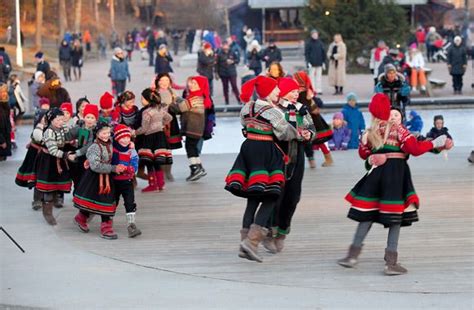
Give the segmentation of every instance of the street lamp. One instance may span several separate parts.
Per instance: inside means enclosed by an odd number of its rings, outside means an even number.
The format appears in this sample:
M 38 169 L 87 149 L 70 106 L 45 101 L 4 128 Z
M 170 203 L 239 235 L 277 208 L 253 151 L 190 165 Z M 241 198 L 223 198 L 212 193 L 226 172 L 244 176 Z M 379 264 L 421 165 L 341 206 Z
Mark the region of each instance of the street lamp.
M 20 0 L 15 0 L 16 12 L 16 24 L 17 34 L 16 32 L 17 40 L 16 59 L 17 64 L 19 67 L 23 67 L 23 59 L 22 46 L 21 37 L 20 18 Z

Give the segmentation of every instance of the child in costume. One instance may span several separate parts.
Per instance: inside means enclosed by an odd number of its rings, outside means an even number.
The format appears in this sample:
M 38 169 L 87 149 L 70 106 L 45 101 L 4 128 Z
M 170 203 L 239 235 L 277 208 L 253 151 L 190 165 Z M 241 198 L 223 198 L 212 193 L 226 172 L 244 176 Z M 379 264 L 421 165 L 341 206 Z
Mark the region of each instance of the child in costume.
M 285 155 L 281 149 L 276 143 L 274 139 L 285 140 L 291 140 L 298 136 L 297 130 L 286 121 L 284 113 L 275 106 L 278 99 L 279 90 L 277 81 L 271 78 L 260 76 L 249 81 L 242 86 L 241 97 L 242 101 L 246 103 L 242 109 L 240 115 L 246 138 L 241 147 L 240 152 L 231 170 L 226 177 L 226 190 L 239 197 L 247 198 L 247 205 L 243 219 L 239 257 L 262 262 L 262 258 L 258 254 L 258 245 L 267 235 L 269 230 L 265 227 L 282 192 L 285 182 L 284 170 L 285 162 Z M 259 97 L 255 102 L 250 101 L 255 89 Z
M 99 122 L 94 130 L 95 134 L 95 141 L 88 149 L 86 154 L 87 160 L 86 165 L 88 168 L 78 186 L 75 190 L 73 199 L 74 205 L 79 211 L 74 220 L 81 231 L 86 233 L 89 231 L 88 220 L 90 214 L 96 214 L 101 215 L 101 237 L 105 239 L 117 239 L 118 237 L 113 228 L 113 222 L 111 218 L 115 215 L 116 207 L 116 199 L 114 189 L 114 183 L 111 179 L 113 173 L 120 174 L 128 169 L 123 164 L 112 165 L 113 148 L 111 138 L 111 129 L 109 124 L 105 122 Z
M 139 111 L 138 107 L 135 104 L 135 94 L 128 90 L 119 95 L 117 101 L 117 105 L 115 113 L 118 115 L 117 123 L 125 125 L 132 129 L 136 129 L 137 123 L 137 118 Z
M 138 167 L 138 155 L 131 143 L 131 133 L 130 128 L 122 124 L 115 126 L 114 133 L 112 165 L 117 165 L 121 164 L 127 168 L 123 173 L 113 175 L 115 190 L 115 202 L 117 206 L 120 200 L 120 196 L 122 196 L 124 200 L 124 204 L 126 211 L 128 236 L 131 238 L 135 237 L 141 234 L 141 230 L 137 228 L 135 221 L 136 206 L 134 192 L 134 186 L 133 179 Z
M 331 151 L 340 150 L 348 150 L 348 144 L 351 138 L 351 131 L 348 127 L 346 121 L 345 123 L 344 117 L 342 112 L 336 112 L 333 117 L 332 127 L 333 133 L 332 138 L 328 141 L 328 145 Z
M 143 192 L 151 192 L 164 189 L 165 184 L 163 171 L 161 169 L 161 165 L 170 163 L 171 153 L 168 148 L 168 144 L 163 130 L 165 125 L 171 122 L 172 118 L 163 106 L 158 92 L 148 88 L 142 92 L 142 105 L 147 107 L 143 110 L 141 124 L 139 128 L 134 131 L 135 135 L 141 138 L 139 153 L 140 161 L 143 161 L 148 170 L 148 186 L 141 190 Z
M 78 99 L 76 103 L 76 113 L 73 119 L 74 124 L 76 125 L 81 121 L 84 119 L 84 114 L 83 114 L 86 104 L 90 104 L 90 101 L 86 98 L 88 97 L 85 97 Z
M 391 110 L 389 98 L 383 94 L 375 94 L 369 105 L 369 110 L 373 117 L 372 125 L 362 136 L 359 148 L 359 156 L 365 160 L 369 171 L 354 187 L 345 198 L 352 204 L 348 214 L 349 218 L 359 222 L 353 241 L 346 257 L 338 261 L 341 266 L 352 268 L 357 264 L 364 240 L 374 222 L 382 224 L 389 229 L 384 259 L 386 263 L 384 271 L 386 275 L 398 275 L 406 273 L 406 269 L 397 263 L 398 259 L 397 247 L 401 227 L 410 225 L 418 220 L 419 199 L 414 189 L 409 168 L 407 163 L 408 155 L 419 156 L 435 148 L 446 146 L 446 135 L 441 136 L 432 141 L 418 141 L 402 124 L 402 113 L 396 109 Z
M 65 128 L 68 130 L 75 126 L 75 122 L 73 118 L 73 108 L 72 103 L 68 102 L 61 103 L 60 110 L 63 111 L 64 115 Z
M 114 96 L 108 92 L 106 92 L 100 97 L 100 101 L 99 122 L 106 122 L 110 124 L 115 123 L 117 121 L 118 117 L 114 110 Z

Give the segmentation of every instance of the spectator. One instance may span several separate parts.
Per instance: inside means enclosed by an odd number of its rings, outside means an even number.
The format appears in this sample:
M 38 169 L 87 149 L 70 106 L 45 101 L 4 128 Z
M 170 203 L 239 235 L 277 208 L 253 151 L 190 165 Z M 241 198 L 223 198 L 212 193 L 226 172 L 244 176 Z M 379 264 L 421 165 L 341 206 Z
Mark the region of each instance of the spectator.
M 232 90 L 238 103 L 240 104 L 240 97 L 239 90 L 237 86 L 237 74 L 236 65 L 240 62 L 237 54 L 230 51 L 230 47 L 228 43 L 224 42 L 220 51 L 218 52 L 217 57 L 216 69 L 218 76 L 222 81 L 225 104 L 228 105 L 229 103 L 229 83 L 231 84 Z
M 409 114 L 409 119 L 405 124 L 405 125 L 410 132 L 416 137 L 420 135 L 423 128 L 423 121 L 420 115 L 414 110 L 411 110 Z
M 373 75 L 374 81 L 374 85 L 376 85 L 378 81 L 379 73 L 379 68 L 381 64 L 384 59 L 388 54 L 388 48 L 383 40 L 379 40 L 381 41 L 378 41 L 377 47 L 372 49 L 371 54 L 370 60 L 369 67 Z
M 75 78 L 75 80 L 80 80 L 82 72 L 81 72 L 83 64 L 83 48 L 81 44 L 80 40 L 76 39 L 73 44 L 72 53 L 72 63 L 73 71 Z
M 156 46 L 157 47 L 159 47 L 164 44 L 164 45 L 168 46 L 168 42 L 167 41 L 165 32 L 163 30 L 159 30 L 157 35 Z
M 419 51 L 423 54 L 426 52 L 426 33 L 424 28 L 420 25 L 417 29 L 415 35 Z
M 422 93 L 426 92 L 426 85 L 427 81 L 424 69 L 425 65 L 424 59 L 422 54 L 417 48 L 416 44 L 411 44 L 409 52 L 407 56 L 406 63 L 410 70 L 410 82 L 412 90 L 416 90 L 419 86 Z
M 8 89 L 6 84 L 2 84 L 4 85 L 0 85 L 0 161 L 5 161 L 7 157 L 12 155 L 11 150 L 12 146 L 11 141 L 11 133 L 12 127 L 11 129 L 10 114 L 10 108 L 8 103 L 9 99 L 8 94 Z
M 384 69 L 387 64 L 391 64 L 396 68 L 397 72 L 398 72 L 402 73 L 403 69 L 403 62 L 401 58 L 400 57 L 400 53 L 399 49 L 395 48 L 390 48 L 388 54 L 383 59 L 381 64 L 379 65 L 378 70 L 378 76 L 379 78 L 381 74 L 384 74 Z
M 2 56 L 5 64 L 10 67 L 10 71 L 12 67 L 12 66 L 10 58 L 8 54 L 5 50 L 5 47 L 1 46 L 0 47 L 0 56 Z
M 34 76 L 34 80 L 30 83 L 29 84 L 29 92 L 30 100 L 29 100 L 32 106 L 35 110 L 40 108 L 40 98 L 37 93 L 40 87 L 44 84 L 46 80 L 45 75 L 42 71 L 36 71 Z
M 387 95 L 390 100 L 392 106 L 400 109 L 403 118 L 406 119 L 405 108 L 409 103 L 410 88 L 406 82 L 404 76 L 398 72 L 393 64 L 387 64 L 384 70 L 384 74 L 379 77 L 379 81 L 375 88 L 375 93 L 383 93 Z
M 65 88 L 63 88 L 59 78 L 57 75 L 52 75 L 51 79 L 47 79 L 45 83 L 39 87 L 37 94 L 40 97 L 44 97 L 50 100 L 50 108 L 59 108 L 63 102 L 72 102 L 69 94 Z
M 198 58 L 197 71 L 199 75 L 204 76 L 208 79 L 209 85 L 210 95 L 213 96 L 213 86 L 214 70 L 216 63 L 216 58 L 214 52 L 210 43 L 206 42 L 203 45 L 202 50 L 198 52 Z
M 188 29 L 185 39 L 186 43 L 186 47 L 189 53 L 192 53 L 192 48 L 194 40 L 195 32 L 196 31 L 192 29 Z
M 462 39 L 460 36 L 456 36 L 453 41 L 454 45 L 450 48 L 448 52 L 447 59 L 448 68 L 449 72 L 452 77 L 452 81 L 454 92 L 454 94 L 462 94 L 463 82 L 463 76 L 466 71 L 467 67 L 467 53 L 466 49 L 462 44 Z
M 181 32 L 176 29 L 172 32 L 171 36 L 173 41 L 173 45 L 174 55 L 178 55 L 179 45 L 180 39 L 181 41 L 182 36 Z
M 309 69 L 309 74 L 311 81 L 312 85 L 314 85 L 316 93 L 321 96 L 323 92 L 322 85 L 322 75 L 323 67 L 325 67 L 326 58 L 326 54 L 324 46 L 322 42 L 319 38 L 319 34 L 317 30 L 311 30 L 311 36 L 305 43 L 305 60 Z
M 334 41 L 330 45 L 327 52 L 327 56 L 329 59 L 329 64 L 328 77 L 330 86 L 335 87 L 335 93 L 332 95 L 343 95 L 343 88 L 345 84 L 346 72 L 346 46 L 340 34 L 336 34 L 334 37 Z
M 157 46 L 156 43 L 155 37 L 153 31 L 150 29 L 148 29 L 147 42 L 147 50 L 149 57 L 149 66 L 153 66 L 154 64 L 154 58 L 156 46 Z
M 277 80 L 280 78 L 285 76 L 286 75 L 283 69 L 283 68 L 279 62 L 272 62 L 267 70 L 267 76 Z
M 333 117 L 332 125 L 333 135 L 331 139 L 328 142 L 329 149 L 332 151 L 339 150 L 347 150 L 349 141 L 351 137 L 351 131 L 348 127 L 343 115 L 341 112 L 336 112 Z
M 5 83 L 7 82 L 11 67 L 6 64 L 5 64 L 3 56 L 0 56 L 0 85 L 1 83 Z
M 91 34 L 89 30 L 85 30 L 83 37 L 83 41 L 86 47 L 86 52 L 91 52 L 91 48 L 92 38 Z
M 71 71 L 72 57 L 71 48 L 68 42 L 69 41 L 63 40 L 59 49 L 59 60 L 63 70 L 65 81 L 70 81 L 71 79 Z
M 155 74 L 169 73 L 174 71 L 172 70 L 170 63 L 174 60 L 168 51 L 167 47 L 165 44 L 161 44 L 159 47 L 156 58 L 155 63 Z
M 427 57 L 429 62 L 430 62 L 434 61 L 433 56 L 438 49 L 437 45 L 437 41 L 442 40 L 442 39 L 441 35 L 437 32 L 435 27 L 430 27 L 426 37 Z
M 132 60 L 132 54 L 135 46 L 135 42 L 133 38 L 131 33 L 128 32 L 125 39 L 125 49 L 127 53 L 127 61 L 131 62 Z
M 262 60 L 263 60 L 261 48 L 257 40 L 254 40 L 250 43 L 249 48 L 249 52 L 247 52 L 247 56 L 248 64 L 249 69 L 254 71 L 255 75 L 258 76 L 262 71 Z
M 244 49 L 244 64 L 247 64 L 247 60 L 246 57 L 245 57 L 250 50 L 250 44 L 255 38 L 255 37 L 253 32 L 251 28 L 247 29 L 243 39 L 245 42 L 246 49 Z
M 244 25 L 241 30 L 239 34 L 239 44 L 240 46 L 244 57 L 243 58 L 243 63 L 246 64 L 247 62 L 247 60 L 245 56 L 246 55 L 247 43 L 245 39 L 245 35 L 246 35 L 248 29 L 247 25 Z
M 100 34 L 97 41 L 98 49 L 100 53 L 100 57 L 104 59 L 106 58 L 106 47 L 107 45 L 105 37 L 104 38 L 103 34 Z
M 8 83 L 8 87 L 9 103 L 11 111 L 13 111 L 14 120 L 17 121 L 19 117 L 25 113 L 28 105 L 28 101 L 21 88 L 20 81 L 16 74 L 12 74 L 9 78 Z
M 276 46 L 274 38 L 270 38 L 268 47 L 263 51 L 262 55 L 263 59 L 265 62 L 265 68 L 268 68 L 272 62 L 280 62 L 282 61 L 282 57 L 281 50 Z
M 44 60 L 44 56 L 43 52 L 40 51 L 35 54 L 35 59 L 37 63 L 37 66 L 36 71 L 42 71 L 46 76 L 50 70 L 50 64 L 46 61 Z
M 351 131 L 351 136 L 348 145 L 348 149 L 357 149 L 359 145 L 359 138 L 361 134 L 365 129 L 365 121 L 357 103 L 357 97 L 355 93 L 351 92 L 346 96 L 347 104 L 343 105 L 342 111 L 344 118 L 347 122 L 348 127 Z
M 111 64 L 109 75 L 112 81 L 112 89 L 113 93 L 116 97 L 125 91 L 127 78 L 130 83 L 131 78 L 128 66 L 128 62 L 125 58 L 123 50 L 118 47 L 114 49 L 114 55 L 112 59 Z

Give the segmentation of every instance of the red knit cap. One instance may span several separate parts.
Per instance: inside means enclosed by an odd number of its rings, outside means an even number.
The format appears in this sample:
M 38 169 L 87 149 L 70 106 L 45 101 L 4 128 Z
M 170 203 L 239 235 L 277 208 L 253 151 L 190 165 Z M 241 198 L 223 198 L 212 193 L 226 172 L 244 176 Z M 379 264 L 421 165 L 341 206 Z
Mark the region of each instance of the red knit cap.
M 390 101 L 387 95 L 380 93 L 378 93 L 373 96 L 370 103 L 369 104 L 368 109 L 369 107 L 369 112 L 376 118 L 386 121 L 389 119 L 391 106 Z
M 299 90 L 299 86 L 297 82 L 292 78 L 288 77 L 283 77 L 285 78 L 280 78 L 278 82 L 278 86 L 280 90 L 279 97 L 281 98 L 285 96 L 289 93 L 294 90 Z
M 72 103 L 68 102 L 65 102 L 61 104 L 60 109 L 60 110 L 65 111 L 67 111 L 72 117 L 73 113 L 73 107 Z
M 113 106 L 114 96 L 108 92 L 105 92 L 100 98 L 100 105 L 101 109 L 105 110 L 113 108 Z
M 212 45 L 210 43 L 206 42 L 203 44 L 203 49 L 212 49 Z
M 114 140 L 118 142 L 121 139 L 127 137 L 131 138 L 131 133 L 130 128 L 123 124 L 120 124 L 116 126 L 114 130 Z
M 263 99 L 269 96 L 274 89 L 278 86 L 276 80 L 268 77 L 259 75 L 259 76 L 247 82 L 242 85 L 240 99 L 245 103 L 249 102 L 253 94 L 254 90 L 257 92 L 259 98 Z
M 99 112 L 98 107 L 96 104 L 86 104 L 83 113 L 84 117 L 88 115 L 88 114 L 92 114 L 96 119 L 97 120 L 99 116 Z
M 41 107 L 43 105 L 50 105 L 50 100 L 46 97 L 41 97 L 39 100 L 39 106 Z

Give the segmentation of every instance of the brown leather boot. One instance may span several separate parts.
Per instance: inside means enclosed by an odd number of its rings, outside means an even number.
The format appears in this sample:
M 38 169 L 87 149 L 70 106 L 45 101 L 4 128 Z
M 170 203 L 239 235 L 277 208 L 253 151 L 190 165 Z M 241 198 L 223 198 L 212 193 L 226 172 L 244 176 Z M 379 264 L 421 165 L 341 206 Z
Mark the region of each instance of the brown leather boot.
M 263 262 L 263 260 L 258 254 L 258 246 L 261 241 L 266 237 L 268 233 L 268 229 L 265 228 L 256 224 L 252 224 L 248 233 L 247 238 L 242 241 L 241 245 L 243 249 L 248 255 L 250 257 L 254 260 L 258 262 Z
M 405 274 L 407 273 L 407 269 L 403 267 L 399 264 L 397 262 L 398 257 L 398 253 L 396 252 L 385 249 L 385 255 L 384 259 L 386 262 L 385 268 L 384 269 L 384 273 L 387 275 L 400 275 Z
M 48 224 L 53 226 L 57 224 L 57 223 L 53 215 L 53 210 L 54 202 L 44 202 L 43 205 L 42 212 L 43 210 L 43 215 Z
M 351 245 L 349 248 L 348 253 L 346 257 L 337 261 L 338 264 L 344 267 L 349 268 L 353 268 L 358 262 L 358 256 L 360 255 L 362 247 L 358 247 Z
M 333 161 L 331 153 L 327 153 L 329 154 L 324 154 L 325 161 L 322 165 L 322 167 L 328 167 L 333 165 Z

